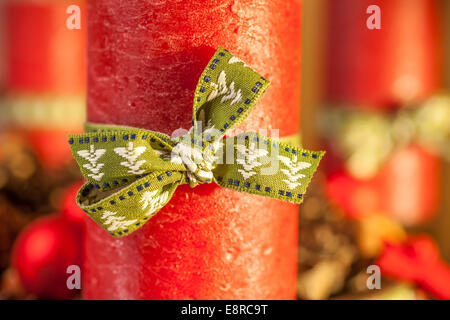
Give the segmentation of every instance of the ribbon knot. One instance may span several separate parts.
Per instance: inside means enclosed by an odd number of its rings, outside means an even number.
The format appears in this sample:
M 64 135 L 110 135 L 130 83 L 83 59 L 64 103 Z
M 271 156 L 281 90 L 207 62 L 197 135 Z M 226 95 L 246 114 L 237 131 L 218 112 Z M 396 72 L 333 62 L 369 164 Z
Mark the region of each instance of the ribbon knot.
M 77 203 L 90 217 L 115 237 L 127 235 L 139 228 L 168 203 L 179 185 L 188 184 L 193 187 L 203 183 L 214 183 L 234 190 L 301 204 L 308 184 L 324 153 L 309 151 L 265 137 L 255 132 L 224 136 L 243 121 L 269 85 L 270 82 L 223 48 L 219 48 L 201 75 L 194 94 L 193 117 L 192 127 L 186 134 L 172 138 L 165 134 L 139 128 L 87 123 L 86 133 L 79 135 L 69 135 L 69 142 L 73 155 L 79 165 L 83 175 L 88 181 L 78 192 Z
M 214 175 L 212 171 L 216 166 L 216 162 L 215 149 L 212 150 L 208 148 L 203 149 L 194 145 L 190 145 L 183 142 L 187 138 L 185 135 L 183 141 L 177 143 L 172 150 L 171 157 L 171 161 L 177 163 L 182 163 L 186 168 L 184 175 L 186 181 L 192 188 L 202 183 L 212 183 Z

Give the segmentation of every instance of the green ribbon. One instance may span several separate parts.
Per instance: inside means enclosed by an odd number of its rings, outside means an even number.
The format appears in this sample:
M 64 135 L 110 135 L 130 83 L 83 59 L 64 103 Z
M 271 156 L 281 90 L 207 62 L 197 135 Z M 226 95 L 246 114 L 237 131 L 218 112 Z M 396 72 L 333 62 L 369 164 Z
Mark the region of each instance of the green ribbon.
M 69 142 L 74 157 L 79 165 L 83 175 L 88 181 L 78 192 L 77 203 L 90 217 L 115 237 L 120 237 L 131 233 L 136 230 L 168 203 L 179 185 L 188 183 L 192 188 L 202 183 L 215 183 L 221 186 L 239 191 L 297 203 L 301 203 L 308 184 L 325 152 L 312 152 L 265 137 L 255 132 L 248 132 L 225 137 L 227 133 L 243 121 L 269 85 L 268 81 L 226 50 L 220 47 L 201 75 L 194 94 L 193 125 L 189 131 L 174 138 L 162 133 L 130 127 L 95 124 L 86 124 L 87 133 L 69 136 Z

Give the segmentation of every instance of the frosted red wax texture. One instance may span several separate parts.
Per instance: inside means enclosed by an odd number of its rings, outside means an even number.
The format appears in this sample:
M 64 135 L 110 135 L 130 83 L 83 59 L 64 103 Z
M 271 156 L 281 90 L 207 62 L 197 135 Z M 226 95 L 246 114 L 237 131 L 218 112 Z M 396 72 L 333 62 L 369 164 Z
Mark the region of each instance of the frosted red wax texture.
M 166 1 L 146 1 L 92 0 L 88 2 L 89 28 L 88 115 L 89 121 L 137 126 L 169 133 L 180 127 L 189 128 L 191 119 L 193 92 L 199 76 L 219 44 L 228 49 L 272 81 L 272 85 L 245 122 L 241 125 L 242 129 L 279 128 L 281 136 L 295 134 L 298 130 L 300 71 L 300 2 L 283 0 L 251 1 L 208 0 Z M 123 239 L 114 239 L 90 220 L 87 224 L 84 279 L 84 298 L 210 299 L 265 298 L 282 299 L 295 297 L 297 241 L 297 209 L 295 205 L 241 193 L 217 187 L 211 184 L 191 189 L 186 186 L 179 188 L 171 202 L 141 229 Z
M 335 102 L 361 104 L 376 108 L 388 108 L 408 101 L 424 99 L 438 89 L 440 72 L 439 59 L 439 41 L 437 9 L 437 3 L 433 0 L 345 0 L 335 1 L 329 0 L 329 32 L 327 66 L 327 97 L 330 102 Z M 365 12 L 370 5 L 379 5 L 381 12 L 381 30 L 371 30 L 367 28 L 366 21 L 372 15 Z

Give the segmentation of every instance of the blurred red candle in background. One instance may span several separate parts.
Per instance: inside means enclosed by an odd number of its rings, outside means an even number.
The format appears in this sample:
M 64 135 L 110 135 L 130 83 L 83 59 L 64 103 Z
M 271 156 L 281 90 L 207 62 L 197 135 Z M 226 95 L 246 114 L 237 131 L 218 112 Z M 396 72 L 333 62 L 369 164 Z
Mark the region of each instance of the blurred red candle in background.
M 402 103 L 424 99 L 438 90 L 440 77 L 440 57 L 437 0 L 344 0 L 336 1 L 330 0 L 329 5 L 329 36 L 327 51 L 327 97 L 330 102 L 352 103 L 378 109 L 383 109 L 397 106 Z M 381 29 L 370 29 L 365 25 L 371 14 L 366 12 L 370 5 L 376 5 L 380 8 L 381 22 Z
M 21 134 L 25 135 L 27 140 L 33 147 L 44 167 L 57 168 L 71 161 L 71 153 L 66 141 L 67 134 L 80 130 L 82 126 L 82 120 L 76 122 L 79 117 L 73 118 L 74 114 L 67 110 L 74 106 L 83 107 L 84 101 L 86 77 L 86 60 L 85 55 L 86 34 L 83 30 L 85 20 L 81 21 L 81 30 L 71 30 L 67 28 L 66 21 L 70 15 L 66 13 L 67 6 L 76 5 L 84 10 L 85 0 L 36 1 L 28 0 L 21 1 L 7 0 L 2 3 L 3 8 L 5 35 L 5 92 L 10 101 L 6 104 L 9 108 L 14 109 L 13 113 L 23 115 L 22 123 L 15 123 L 18 119 L 8 119 L 7 125 L 18 128 Z M 50 120 L 55 116 L 62 115 L 65 119 L 58 119 L 59 123 Z
M 344 104 L 354 108 L 368 108 L 383 111 L 423 101 L 439 89 L 441 68 L 439 40 L 438 11 L 438 2 L 433 0 L 347 0 L 333 1 L 328 1 L 329 16 L 326 69 L 326 99 L 328 103 L 337 105 Z M 329 180 L 328 192 L 352 216 L 358 216 L 375 211 L 382 211 L 408 225 L 419 223 L 432 217 L 437 206 L 439 187 L 439 159 L 424 149 L 413 144 L 395 151 L 382 170 L 374 177 L 366 181 L 354 178 L 333 175 Z M 367 14 L 367 7 L 377 5 L 380 9 L 381 29 L 369 29 L 366 24 L 373 12 Z M 334 171 L 341 167 L 340 159 L 330 154 L 325 161 L 329 171 Z M 341 178 L 346 183 L 342 185 L 336 182 Z
M 298 133 L 300 82 L 300 20 L 301 2 L 290 0 L 264 0 L 256 2 L 249 0 L 188 0 L 181 2 L 168 1 L 130 0 L 125 3 L 119 0 L 90 1 L 88 3 L 88 120 L 92 122 L 135 126 L 171 134 L 173 130 L 182 127 L 188 129 L 191 123 L 193 94 L 199 76 L 218 46 L 223 46 L 245 61 L 273 83 L 271 87 L 240 128 L 246 130 L 264 128 L 280 129 L 281 137 Z M 297 262 L 297 205 L 245 194 L 211 185 L 202 185 L 194 189 L 187 186 L 179 188 L 171 202 L 143 227 L 125 238 L 114 239 L 92 221 L 88 221 L 84 254 L 83 292 L 86 299 L 288 299 L 295 297 Z
M 368 179 L 356 179 L 343 170 L 330 174 L 327 179 L 326 188 L 328 197 L 349 216 L 356 219 L 375 213 L 386 213 L 402 224 L 408 226 L 425 222 L 434 216 L 439 198 L 436 186 L 440 185 L 439 173 L 440 167 L 437 158 L 419 146 L 413 145 L 399 149 L 392 154 L 390 159 L 385 163 L 376 176 Z
M 84 9 L 84 0 L 37 1 L 21 1 L 7 0 L 4 5 L 5 9 L 7 50 L 6 77 L 6 85 L 9 91 L 17 93 L 52 94 L 84 94 L 85 86 L 85 33 L 79 30 L 69 30 L 66 26 L 66 21 L 70 15 L 66 13 L 66 8 L 73 3 Z

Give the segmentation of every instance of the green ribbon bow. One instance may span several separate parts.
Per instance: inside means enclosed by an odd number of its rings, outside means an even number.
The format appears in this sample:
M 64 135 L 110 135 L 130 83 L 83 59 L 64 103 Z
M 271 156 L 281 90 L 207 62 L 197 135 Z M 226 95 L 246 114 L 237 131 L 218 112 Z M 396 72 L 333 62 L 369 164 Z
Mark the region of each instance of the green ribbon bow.
M 141 226 L 167 204 L 180 184 L 189 184 L 192 188 L 201 183 L 215 182 L 220 186 L 240 191 L 297 203 L 301 203 L 308 184 L 325 152 L 312 152 L 267 138 L 255 132 L 251 132 L 225 137 L 226 133 L 243 121 L 269 85 L 268 81 L 226 50 L 220 47 L 202 74 L 195 91 L 192 129 L 176 137 L 170 137 L 162 133 L 129 127 L 93 124 L 86 124 L 87 133 L 69 136 L 69 142 L 74 156 L 88 182 L 78 191 L 77 204 L 95 221 L 116 238 L 132 233 Z

